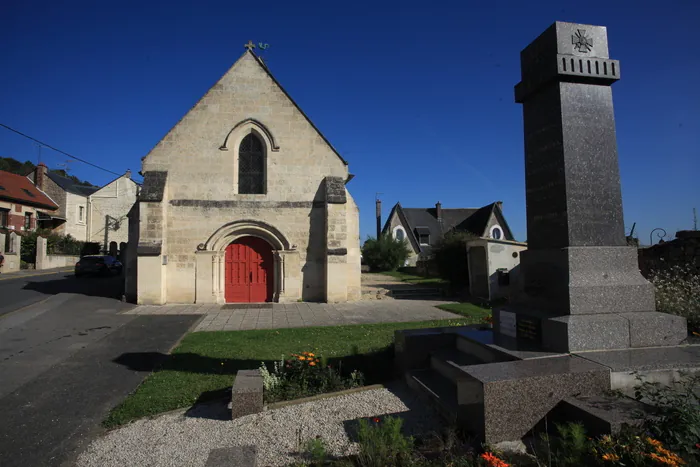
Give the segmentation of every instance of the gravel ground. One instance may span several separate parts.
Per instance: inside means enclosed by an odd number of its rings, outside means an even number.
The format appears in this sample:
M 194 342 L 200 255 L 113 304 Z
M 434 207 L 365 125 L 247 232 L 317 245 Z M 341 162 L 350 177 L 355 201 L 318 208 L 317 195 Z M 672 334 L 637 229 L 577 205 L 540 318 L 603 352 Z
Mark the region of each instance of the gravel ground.
M 223 420 L 225 409 L 223 404 L 200 406 L 187 411 L 174 412 L 151 419 L 140 420 L 111 432 L 90 444 L 77 461 L 78 467 L 143 466 L 204 466 L 211 449 L 253 444 L 258 447 L 258 466 L 283 466 L 299 460 L 293 455 L 298 452 L 299 439 L 304 440 L 321 436 L 326 442 L 331 454 L 340 456 L 355 453 L 356 445 L 347 434 L 359 418 L 398 414 L 404 418 L 406 430 L 410 435 L 440 431 L 440 421 L 435 413 L 401 383 L 388 388 L 363 391 L 348 395 L 290 406 L 232 420 Z

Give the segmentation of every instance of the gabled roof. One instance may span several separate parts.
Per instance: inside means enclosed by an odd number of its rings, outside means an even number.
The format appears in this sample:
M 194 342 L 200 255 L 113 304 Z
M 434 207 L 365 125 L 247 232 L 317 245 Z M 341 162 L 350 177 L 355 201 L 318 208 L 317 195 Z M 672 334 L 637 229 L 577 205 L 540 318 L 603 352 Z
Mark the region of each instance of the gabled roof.
M 45 193 L 40 190 L 25 176 L 19 175 L 4 171 L 0 171 L 0 199 L 11 201 L 25 205 L 43 208 L 51 210 L 55 210 L 59 208 Z
M 61 188 L 65 191 L 74 194 L 82 196 L 88 196 L 92 194 L 98 190 L 98 187 L 94 187 L 79 185 L 69 178 L 61 176 L 55 173 L 48 171 L 47 176 Z
M 324 135 L 283 87 L 272 74 L 262 59 L 255 54 L 252 50 L 248 49 L 234 63 L 214 85 L 218 84 L 236 65 L 240 61 L 249 53 L 265 72 L 284 94 L 317 133 L 341 161 L 344 165 L 348 166 L 348 163 L 339 153 Z M 168 134 L 176 127 L 177 127 L 187 114 L 197 107 L 197 106 L 202 99 L 209 94 L 208 90 L 191 109 L 181 117 L 181 119 L 169 130 Z M 153 148 L 149 153 L 141 158 L 142 161 L 146 159 L 153 150 Z M 350 175 L 346 183 L 351 179 Z
M 436 208 L 403 208 L 398 202 L 392 210 L 382 232 L 388 231 L 390 220 L 395 211 L 402 222 L 410 231 L 409 236 L 414 245 L 419 245 L 417 235 L 420 230 L 421 234 L 429 233 L 431 246 L 437 244 L 447 232 L 454 230 L 468 232 L 481 237 L 487 234 L 486 229 L 492 213 L 496 216 L 499 224 L 504 230 L 505 239 L 514 239 L 514 238 L 497 202 L 478 208 L 442 208 L 442 222 L 438 221 Z M 430 250 L 430 246 L 420 245 L 420 250 L 426 252 Z

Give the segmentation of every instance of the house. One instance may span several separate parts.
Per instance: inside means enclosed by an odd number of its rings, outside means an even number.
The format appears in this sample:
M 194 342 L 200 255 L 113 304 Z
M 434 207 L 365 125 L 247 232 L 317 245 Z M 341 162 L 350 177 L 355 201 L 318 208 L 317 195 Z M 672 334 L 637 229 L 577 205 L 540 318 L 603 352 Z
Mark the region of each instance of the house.
M 28 176 L 36 185 L 39 189 L 47 193 L 59 206 L 55 213 L 40 218 L 40 226 L 54 231 L 63 235 L 70 235 L 77 240 L 86 241 L 88 237 L 88 197 L 96 191 L 98 187 L 80 185 L 71 179 L 49 171 L 45 163 L 39 163 L 35 169 Z
M 100 244 L 103 251 L 110 251 L 110 244 L 113 248 L 117 245 L 122 249 L 122 244 L 128 242 L 128 228 L 129 224 L 128 213 L 136 202 L 140 186 L 131 177 L 131 171 L 127 170 L 124 174 L 101 187 L 88 196 L 87 214 L 88 218 L 87 233 L 88 241 Z
M 437 202 L 434 208 L 403 208 L 399 202 L 393 208 L 383 228 L 383 234 L 390 233 L 394 238 L 406 240 L 411 251 L 407 265 L 414 267 L 419 259 L 429 259 L 435 246 L 439 244 L 445 234 L 452 231 L 469 232 L 477 237 L 513 241 L 514 237 L 503 215 L 501 202 L 495 202 L 480 208 L 442 208 L 441 203 Z
M 135 257 L 128 251 L 126 296 L 144 304 L 187 303 L 294 302 L 298 300 L 340 302 L 360 299 L 359 209 L 345 186 L 351 179 L 347 163 L 274 77 L 264 62 L 253 51 L 254 46 L 251 42 L 240 58 L 143 159 L 142 172 L 144 179 L 138 202 L 131 214 L 133 221 L 129 243 L 138 244 Z
M 37 188 L 27 177 L 0 170 L 0 251 L 5 257 L 5 265 L 2 272 L 8 272 L 19 269 L 20 264 L 19 257 L 19 242 L 15 232 L 27 232 L 36 229 L 38 220 L 42 216 L 49 216 L 58 209 L 57 204 L 45 193 Z
M 81 185 L 71 179 L 49 171 L 45 164 L 40 163 L 28 177 L 41 189 L 50 195 L 59 205 L 59 210 L 49 215 L 42 215 L 40 219 L 40 226 L 64 235 L 70 235 L 78 240 L 99 243 L 103 251 L 109 251 L 111 243 L 118 244 L 128 241 L 128 223 L 127 214 L 136 201 L 139 185 L 131 179 L 130 171 L 101 187 Z

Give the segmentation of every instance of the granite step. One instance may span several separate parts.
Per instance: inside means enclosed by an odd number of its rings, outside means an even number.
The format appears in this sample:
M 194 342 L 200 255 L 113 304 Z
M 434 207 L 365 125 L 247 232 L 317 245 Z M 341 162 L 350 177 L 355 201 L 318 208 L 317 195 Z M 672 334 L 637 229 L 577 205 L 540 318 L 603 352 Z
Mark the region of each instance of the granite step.
M 458 410 L 456 385 L 443 375 L 431 369 L 424 369 L 420 370 L 413 370 L 406 373 L 406 383 L 424 399 L 433 405 L 433 406 L 449 423 L 457 423 L 457 418 Z
M 456 383 L 459 379 L 464 378 L 464 374 L 463 367 L 485 363 L 476 356 L 472 354 L 468 354 L 455 349 L 442 349 L 431 352 L 430 364 L 431 368 L 451 381 Z
M 654 418 L 654 408 L 649 405 L 628 397 L 609 394 L 588 396 L 573 396 L 564 398 L 550 414 L 550 425 L 554 427 L 557 422 L 581 422 L 586 429 L 587 436 L 596 437 L 608 434 L 617 434 L 625 426 L 641 426 L 645 419 Z M 640 414 L 641 418 L 634 415 Z
M 565 354 L 546 351 L 542 351 L 531 342 L 497 334 L 491 329 L 477 329 L 472 327 L 454 328 L 457 350 L 473 356 L 484 363 L 493 363 L 555 357 Z

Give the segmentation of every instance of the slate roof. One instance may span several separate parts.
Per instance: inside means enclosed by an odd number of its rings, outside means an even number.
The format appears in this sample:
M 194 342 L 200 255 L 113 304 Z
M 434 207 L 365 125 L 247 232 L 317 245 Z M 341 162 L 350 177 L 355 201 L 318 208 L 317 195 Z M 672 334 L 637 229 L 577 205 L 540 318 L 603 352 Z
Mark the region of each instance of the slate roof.
M 65 191 L 69 193 L 76 194 L 82 196 L 89 196 L 97 191 L 100 187 L 94 187 L 79 185 L 69 178 L 61 176 L 55 173 L 48 171 L 47 176 L 61 188 Z
M 40 190 L 25 176 L 19 175 L 4 171 L 0 171 L 0 199 L 7 200 L 25 205 L 43 208 L 51 210 L 55 210 L 59 208 L 45 193 Z
M 484 236 L 487 225 L 492 213 L 496 216 L 499 224 L 504 230 L 504 237 L 508 240 L 514 240 L 512 233 L 497 203 L 493 203 L 479 208 L 442 208 L 442 222 L 438 221 L 436 208 L 404 208 L 398 203 L 393 207 L 382 232 L 388 231 L 391 217 L 396 213 L 408 228 L 409 239 L 421 252 L 428 253 L 443 237 L 446 233 L 452 230 L 470 232 L 480 237 Z M 430 245 L 419 245 L 417 234 L 428 231 L 430 235 Z

